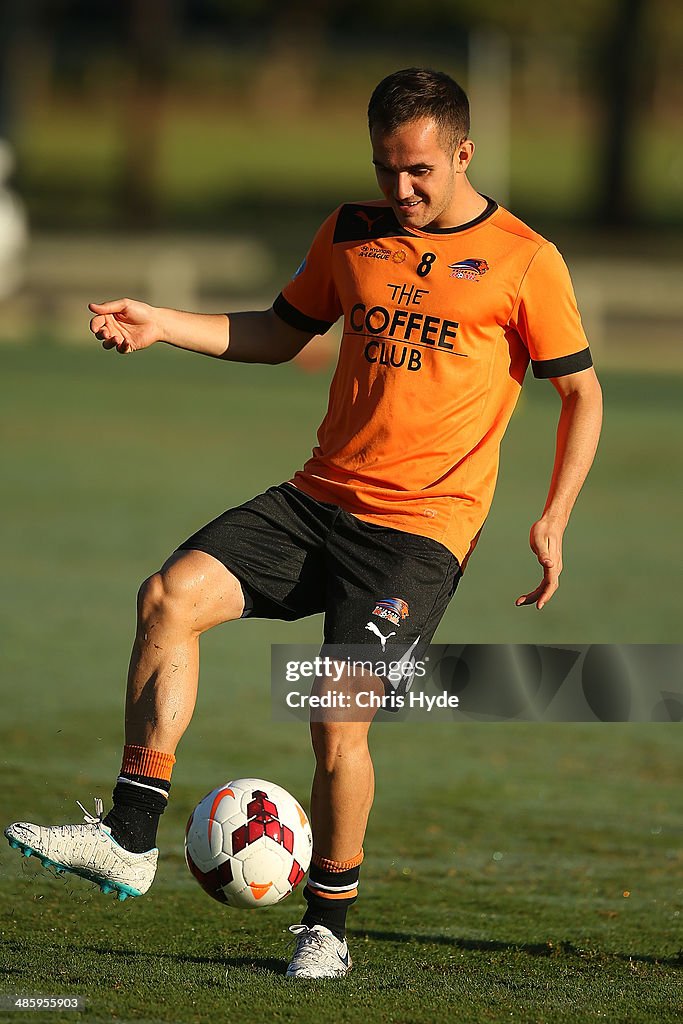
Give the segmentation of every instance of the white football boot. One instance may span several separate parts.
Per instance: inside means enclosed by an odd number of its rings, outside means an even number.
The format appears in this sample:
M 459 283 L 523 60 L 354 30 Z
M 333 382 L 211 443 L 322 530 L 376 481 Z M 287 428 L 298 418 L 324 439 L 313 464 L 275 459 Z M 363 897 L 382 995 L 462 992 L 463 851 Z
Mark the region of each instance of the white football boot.
M 289 931 L 297 936 L 297 945 L 292 959 L 286 971 L 287 977 L 307 978 L 311 979 L 343 977 L 351 970 L 352 962 L 346 940 L 341 941 L 328 929 L 321 925 L 308 926 L 301 924 L 290 926 Z
M 14 823 L 3 830 L 12 848 L 19 848 L 26 857 L 35 856 L 45 868 L 54 867 L 59 875 L 66 870 L 98 884 L 103 893 L 116 892 L 119 900 L 142 895 L 150 888 L 155 875 L 159 849 L 137 854 L 122 848 L 113 838 L 110 830 L 102 821 L 103 803 L 97 797 L 95 801 L 96 814 L 92 815 L 77 801 L 85 817 L 85 824 L 45 827 L 25 822 Z

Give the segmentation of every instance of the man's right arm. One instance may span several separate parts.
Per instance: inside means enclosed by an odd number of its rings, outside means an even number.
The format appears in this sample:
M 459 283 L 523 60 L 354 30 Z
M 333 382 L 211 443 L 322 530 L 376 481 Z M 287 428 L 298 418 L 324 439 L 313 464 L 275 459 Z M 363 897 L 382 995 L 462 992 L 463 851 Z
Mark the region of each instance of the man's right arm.
M 134 300 L 124 298 L 102 303 L 91 303 L 89 307 L 94 314 L 89 327 L 106 349 L 115 349 L 123 355 L 147 348 L 158 341 L 183 349 L 231 361 L 274 364 L 287 361 L 297 355 L 314 334 L 289 326 L 272 309 L 225 314 L 200 314 L 153 306 Z

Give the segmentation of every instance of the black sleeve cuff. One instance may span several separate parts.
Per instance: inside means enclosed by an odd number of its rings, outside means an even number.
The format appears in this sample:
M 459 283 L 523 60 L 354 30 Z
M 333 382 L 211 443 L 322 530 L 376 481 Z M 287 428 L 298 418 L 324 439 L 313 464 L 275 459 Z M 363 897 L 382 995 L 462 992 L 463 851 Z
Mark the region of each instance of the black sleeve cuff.
M 588 368 L 593 365 L 590 349 L 586 348 L 573 354 L 550 360 L 531 360 L 534 377 L 541 379 L 546 379 L 568 375 Z
M 324 321 L 315 319 L 306 315 L 297 309 L 288 302 L 280 292 L 273 304 L 273 310 L 284 322 L 297 329 L 309 333 L 318 334 L 324 334 L 329 330 L 333 322 Z

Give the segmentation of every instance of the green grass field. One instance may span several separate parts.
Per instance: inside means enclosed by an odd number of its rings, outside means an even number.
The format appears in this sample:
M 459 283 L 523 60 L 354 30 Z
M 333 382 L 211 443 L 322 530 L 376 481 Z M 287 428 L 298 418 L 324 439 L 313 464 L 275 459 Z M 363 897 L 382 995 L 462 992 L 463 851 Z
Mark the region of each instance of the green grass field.
M 286 927 L 300 918 L 301 895 L 265 912 L 228 911 L 206 898 L 183 865 L 183 824 L 200 796 L 227 778 L 251 774 L 274 778 L 306 802 L 312 767 L 305 725 L 272 723 L 269 701 L 270 642 L 317 641 L 320 619 L 291 624 L 251 621 L 220 628 L 202 639 L 202 675 L 197 715 L 180 748 L 170 808 L 161 822 L 159 877 L 148 897 L 119 904 L 84 882 L 54 878 L 4 845 L 0 850 L 0 992 L 85 997 L 87 1021 L 208 1022 L 221 1021 L 362 1022 L 627 1022 L 679 1022 L 683 1009 L 681 915 L 683 896 L 680 808 L 680 728 L 675 725 L 474 724 L 414 723 L 377 726 L 372 737 L 378 784 L 358 905 L 350 914 L 350 946 L 357 967 L 345 982 L 295 984 L 282 977 L 291 946 Z M 133 631 L 135 589 L 191 531 L 228 506 L 289 475 L 309 451 L 326 400 L 327 378 L 290 367 L 237 367 L 161 348 L 134 357 L 35 343 L 1 349 L 3 536 L 0 755 L 2 824 L 18 818 L 59 822 L 79 819 L 75 799 L 107 798 L 120 760 L 122 688 Z M 504 445 L 499 493 L 478 550 L 435 640 L 480 643 L 672 643 L 680 640 L 680 600 L 672 569 L 681 562 L 679 481 L 680 377 L 605 374 L 607 420 L 598 460 L 567 535 L 562 588 L 544 612 L 514 608 L 514 598 L 537 582 L 537 569 L 527 546 L 528 527 L 542 507 L 552 456 L 557 403 L 550 385 L 530 379 Z M 0 1020 L 39 1019 L 36 1015 L 0 1012 Z M 55 1024 L 74 1016 L 52 1012 Z

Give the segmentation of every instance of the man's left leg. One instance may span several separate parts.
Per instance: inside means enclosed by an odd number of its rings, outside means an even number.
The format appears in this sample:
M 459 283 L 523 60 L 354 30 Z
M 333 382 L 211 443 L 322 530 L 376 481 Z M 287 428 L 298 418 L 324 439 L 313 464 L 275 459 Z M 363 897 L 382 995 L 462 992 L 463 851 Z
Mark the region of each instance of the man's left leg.
M 367 742 L 369 727 L 379 704 L 365 711 L 354 698 L 358 689 L 371 690 L 378 698 L 405 689 L 456 588 L 461 570 L 456 557 L 438 541 L 363 522 L 342 511 L 335 519 L 326 544 L 327 583 L 324 652 L 353 664 L 374 663 L 375 676 L 361 669 L 361 687 L 352 676 L 344 680 L 346 692 L 351 695 L 352 711 L 345 716 L 331 709 L 311 725 L 316 764 L 311 803 L 313 858 L 304 894 L 308 907 L 300 925 L 291 929 L 298 934 L 297 949 L 286 973 L 298 977 L 333 977 L 345 974 L 351 965 L 345 938 L 346 913 L 357 896 L 364 837 L 374 794 L 374 773 Z M 385 684 L 380 664 L 393 663 L 402 679 Z
M 374 771 L 368 744 L 368 734 L 374 712 L 369 710 L 364 721 L 337 721 L 333 715 L 311 723 L 311 736 L 316 762 L 311 797 L 311 822 L 315 839 L 313 857 L 304 894 L 308 907 L 300 925 L 293 926 L 291 930 L 299 936 L 297 949 L 287 972 L 289 976 L 316 977 L 342 976 L 350 970 L 352 962 L 345 939 L 346 913 L 357 897 L 360 867 L 363 859 L 363 842 L 374 795 Z M 377 680 L 377 690 L 384 690 Z

